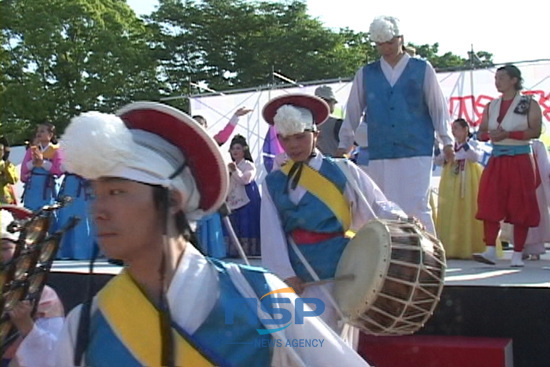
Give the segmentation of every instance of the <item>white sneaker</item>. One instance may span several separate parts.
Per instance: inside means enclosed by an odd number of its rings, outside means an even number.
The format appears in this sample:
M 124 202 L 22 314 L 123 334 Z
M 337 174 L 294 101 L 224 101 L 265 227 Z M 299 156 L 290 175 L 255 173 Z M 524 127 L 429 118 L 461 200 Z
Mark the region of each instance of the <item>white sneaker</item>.
M 496 254 L 495 247 L 493 246 L 488 246 L 486 250 L 482 253 L 474 253 L 472 258 L 476 261 L 487 264 L 491 265 L 495 265 L 496 263 Z
M 524 267 L 524 263 L 522 259 L 522 252 L 518 252 L 514 251 L 512 255 L 511 262 L 511 267 Z

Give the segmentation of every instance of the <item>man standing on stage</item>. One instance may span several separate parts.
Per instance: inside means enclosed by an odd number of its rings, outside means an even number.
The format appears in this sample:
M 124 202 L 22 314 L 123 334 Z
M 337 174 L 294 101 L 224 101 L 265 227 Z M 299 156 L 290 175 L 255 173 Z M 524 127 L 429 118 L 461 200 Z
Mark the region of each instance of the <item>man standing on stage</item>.
M 438 82 L 434 69 L 426 60 L 410 57 L 404 50 L 404 38 L 399 26 L 398 19 L 388 16 L 374 18 L 370 26 L 370 36 L 382 58 L 359 69 L 354 78 L 346 109 L 346 117 L 339 134 L 340 140 L 338 155 L 348 153 L 355 140 L 356 129 L 367 134 L 364 142 L 357 141 L 362 148 L 357 162 L 366 162 L 360 154 L 369 154 L 368 166 L 362 166 L 389 199 L 397 204 L 408 214 L 418 218 L 430 232 L 435 232 L 429 204 L 429 196 L 435 133 L 443 144 L 446 161 L 451 162 L 454 156 L 453 144 L 446 101 Z M 364 122 L 360 123 L 364 112 Z

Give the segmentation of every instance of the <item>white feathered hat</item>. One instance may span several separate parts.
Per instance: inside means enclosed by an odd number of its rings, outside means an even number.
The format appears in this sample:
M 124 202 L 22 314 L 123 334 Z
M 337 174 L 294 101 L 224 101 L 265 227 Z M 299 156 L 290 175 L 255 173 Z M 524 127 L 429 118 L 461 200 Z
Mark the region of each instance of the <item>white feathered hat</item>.
M 395 37 L 400 36 L 403 34 L 400 28 L 400 23 L 399 19 L 391 16 L 379 16 L 374 19 L 370 25 L 369 30 L 370 39 L 374 42 L 381 43 L 391 41 Z
M 72 119 L 61 140 L 61 148 L 64 154 L 64 162 L 69 172 L 75 173 L 87 179 L 96 179 L 100 177 L 119 177 L 143 183 L 162 186 L 178 190 L 182 193 L 184 200 L 181 208 L 191 220 L 197 220 L 204 215 L 214 212 L 222 205 L 226 198 L 229 180 L 228 172 L 217 143 L 208 134 L 204 128 L 189 116 L 176 108 L 156 102 L 141 101 L 130 104 L 117 111 L 116 115 L 97 112 L 86 112 Z
M 283 136 L 287 136 L 297 134 L 306 131 L 316 131 L 316 127 L 326 121 L 330 113 L 329 105 L 323 100 L 316 96 L 305 94 L 288 94 L 271 99 L 264 107 L 262 113 L 265 120 L 269 124 L 275 126 L 277 133 Z

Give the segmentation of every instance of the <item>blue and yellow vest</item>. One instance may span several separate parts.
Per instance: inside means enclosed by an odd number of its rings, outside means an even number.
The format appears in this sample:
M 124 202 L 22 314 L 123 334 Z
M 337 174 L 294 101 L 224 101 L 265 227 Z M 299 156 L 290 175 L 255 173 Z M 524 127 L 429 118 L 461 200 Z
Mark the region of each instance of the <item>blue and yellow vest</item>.
M 243 307 L 234 313 L 232 324 L 226 322 L 226 305 L 243 298 L 233 284 L 223 262 L 213 259 L 209 259 L 219 273 L 220 295 L 211 313 L 195 333 L 190 335 L 177 325 L 172 325 L 176 343 L 176 364 L 195 367 L 206 366 L 269 366 L 273 349 L 269 347 L 270 335 L 260 335 L 256 329 L 264 328 L 252 307 L 246 307 L 247 303 L 243 301 Z M 128 282 L 123 286 L 120 277 L 129 275 L 121 274 L 113 279 L 98 294 L 98 310 L 92 315 L 90 342 L 86 353 L 85 364 L 89 366 L 160 366 L 161 346 L 158 328 L 154 331 L 150 330 L 150 326 L 159 326 L 158 318 L 150 318 L 141 311 L 153 305 L 143 296 L 143 303 L 136 304 L 128 299 Z M 262 269 L 245 266 L 241 266 L 241 271 L 259 297 L 271 291 L 268 286 Z M 194 302 L 188 300 L 182 295 L 181 302 Z M 172 309 L 178 305 L 171 305 Z
M 287 177 L 282 171 L 278 170 L 270 173 L 266 178 L 267 187 L 278 212 L 285 234 L 289 235 L 296 229 L 302 229 L 313 232 L 328 233 L 341 232 L 342 236 L 336 237 L 313 244 L 302 244 L 298 247 L 321 279 L 330 278 L 334 276 L 338 262 L 345 246 L 350 240 L 343 235 L 346 230 L 330 208 L 325 203 L 308 191 L 304 195 L 298 203 L 294 204 L 290 199 L 287 190 Z M 346 185 L 346 178 L 344 174 L 331 158 L 325 157 L 318 172 L 337 186 L 340 192 L 343 193 Z M 291 263 L 295 272 L 302 280 L 307 281 L 313 280 L 293 250 L 289 246 L 288 251 Z

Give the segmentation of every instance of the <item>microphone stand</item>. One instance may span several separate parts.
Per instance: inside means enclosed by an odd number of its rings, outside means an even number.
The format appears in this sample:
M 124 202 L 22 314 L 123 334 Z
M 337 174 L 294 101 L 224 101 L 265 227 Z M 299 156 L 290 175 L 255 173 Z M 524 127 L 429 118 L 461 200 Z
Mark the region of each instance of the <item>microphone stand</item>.
M 231 241 L 238 251 L 241 258 L 242 258 L 246 265 L 250 265 L 248 259 L 232 226 L 229 216 L 231 214 L 231 210 L 228 206 L 226 202 L 224 202 L 218 211 L 227 230 Z

